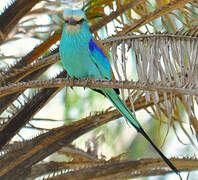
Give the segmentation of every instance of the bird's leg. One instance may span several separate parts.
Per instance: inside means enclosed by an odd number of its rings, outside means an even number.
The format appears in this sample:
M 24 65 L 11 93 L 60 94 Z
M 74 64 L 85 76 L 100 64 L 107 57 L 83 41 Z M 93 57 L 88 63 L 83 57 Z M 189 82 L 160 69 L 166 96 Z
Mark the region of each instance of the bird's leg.
M 85 87 L 84 86 L 84 90 L 85 88 L 86 87 L 89 85 L 89 81 L 94 81 L 95 80 L 94 76 L 89 76 L 85 78 L 82 79 L 86 82 L 86 83 Z
M 88 78 L 87 76 L 87 80 L 95 81 L 93 80 L 95 80 L 94 76 L 89 76 Z
M 79 80 L 79 78 L 73 77 L 72 78 L 70 77 L 73 85 L 74 85 L 76 80 Z M 71 86 L 70 87 L 73 91 L 73 86 Z

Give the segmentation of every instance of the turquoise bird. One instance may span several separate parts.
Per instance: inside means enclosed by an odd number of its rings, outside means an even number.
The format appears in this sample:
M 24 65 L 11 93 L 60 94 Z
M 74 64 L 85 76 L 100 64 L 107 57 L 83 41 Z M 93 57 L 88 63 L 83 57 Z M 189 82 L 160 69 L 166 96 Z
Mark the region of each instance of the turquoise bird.
M 96 79 L 105 79 L 110 80 L 114 79 L 114 76 L 104 48 L 99 42 L 94 39 L 88 27 L 87 19 L 83 11 L 80 10 L 66 9 L 63 14 L 64 20 L 65 21 L 62 33 L 59 50 L 60 56 L 64 67 L 68 73 L 70 77 L 79 79 L 82 78 L 92 77 Z M 100 88 L 96 89 L 93 89 L 101 93 L 111 101 L 112 103 L 119 111 L 130 123 L 133 127 L 147 139 L 153 147 L 172 170 L 180 176 L 177 169 L 165 156 L 156 146 L 145 132 L 136 118 L 119 96 L 119 90 L 110 88 Z

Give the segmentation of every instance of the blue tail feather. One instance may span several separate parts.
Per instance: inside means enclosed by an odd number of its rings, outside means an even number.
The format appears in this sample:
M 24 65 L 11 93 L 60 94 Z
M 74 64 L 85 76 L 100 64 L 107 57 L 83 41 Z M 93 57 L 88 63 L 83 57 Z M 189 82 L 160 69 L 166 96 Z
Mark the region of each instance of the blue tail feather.
M 110 100 L 113 104 L 120 112 L 120 113 L 136 128 L 137 132 L 140 127 L 140 124 L 139 123 L 132 112 L 130 110 L 126 105 L 121 99 L 117 93 L 112 89 L 108 88 L 109 89 L 104 89 L 102 90 L 104 93 Z
M 104 93 L 109 99 L 113 104 L 119 111 L 133 126 L 138 132 L 142 134 L 153 147 L 159 154 L 161 157 L 174 172 L 179 175 L 179 176 L 181 180 L 181 177 L 177 169 L 166 157 L 157 147 L 152 141 L 150 138 L 143 129 L 140 124 L 137 120 L 135 116 L 134 115 L 126 105 L 121 99 L 117 93 L 112 89 L 108 88 L 109 89 L 104 88 L 102 89 L 101 89 Z

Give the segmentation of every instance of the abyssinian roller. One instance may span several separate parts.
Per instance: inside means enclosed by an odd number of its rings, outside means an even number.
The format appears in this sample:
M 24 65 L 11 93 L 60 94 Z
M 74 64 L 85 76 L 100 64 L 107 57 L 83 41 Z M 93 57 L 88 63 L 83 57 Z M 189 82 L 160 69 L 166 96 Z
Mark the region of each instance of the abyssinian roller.
M 64 67 L 68 73 L 70 77 L 79 79 L 91 77 L 97 79 L 105 79 L 110 80 L 115 79 L 111 67 L 109 60 L 108 62 L 107 54 L 104 47 L 97 41 L 93 37 L 89 29 L 86 16 L 83 11 L 80 10 L 66 9 L 63 14 L 64 20 L 64 25 L 61 38 L 59 50 L 60 56 Z M 181 177 L 177 169 L 156 146 L 145 132 L 140 124 L 134 115 L 130 110 L 125 104 L 119 96 L 119 90 L 110 88 L 97 88 L 93 89 L 101 93 L 111 101 L 112 103 L 118 110 L 130 123 L 133 127 L 147 139 L 153 147 L 172 170 L 176 173 Z

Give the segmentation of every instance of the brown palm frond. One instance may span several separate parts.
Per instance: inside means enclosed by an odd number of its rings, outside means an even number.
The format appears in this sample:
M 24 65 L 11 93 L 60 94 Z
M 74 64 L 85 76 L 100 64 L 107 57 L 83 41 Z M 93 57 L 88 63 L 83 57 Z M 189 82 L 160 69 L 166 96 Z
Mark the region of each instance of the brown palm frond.
M 41 0 L 33 0 L 30 2 L 26 0 L 22 0 L 20 1 L 16 0 L 12 0 L 8 7 L 4 9 L 0 16 L 0 44 L 2 44 L 6 39 L 8 35 L 13 29 L 19 21 L 27 12 L 31 10 L 32 7 L 40 1 Z

